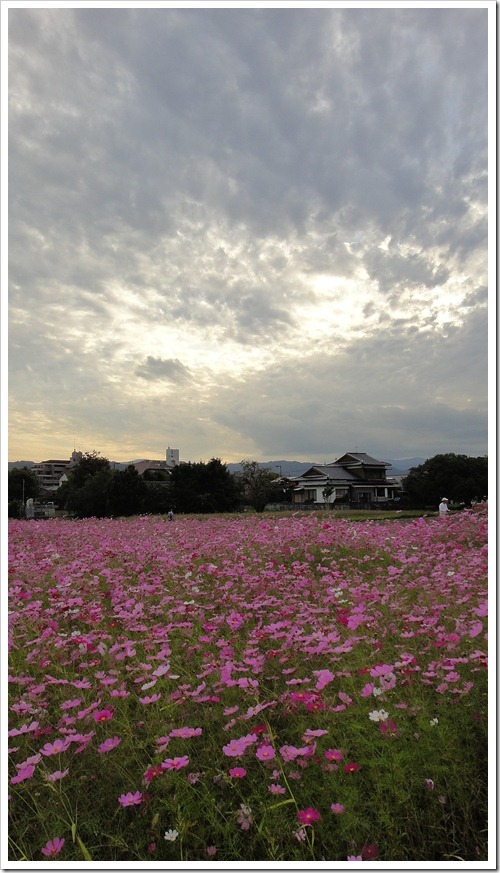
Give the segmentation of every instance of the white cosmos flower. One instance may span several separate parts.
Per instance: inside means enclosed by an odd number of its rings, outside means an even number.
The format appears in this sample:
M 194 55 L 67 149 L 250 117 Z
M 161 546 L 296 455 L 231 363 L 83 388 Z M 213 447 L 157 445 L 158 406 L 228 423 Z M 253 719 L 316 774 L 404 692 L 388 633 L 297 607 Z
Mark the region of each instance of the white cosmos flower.
M 170 829 L 166 831 L 165 830 L 164 838 L 166 841 L 173 842 L 178 838 L 179 832 L 175 829 Z
M 370 720 L 377 722 L 384 721 L 389 718 L 389 714 L 384 710 L 375 710 L 371 712 L 370 711 L 369 716 Z

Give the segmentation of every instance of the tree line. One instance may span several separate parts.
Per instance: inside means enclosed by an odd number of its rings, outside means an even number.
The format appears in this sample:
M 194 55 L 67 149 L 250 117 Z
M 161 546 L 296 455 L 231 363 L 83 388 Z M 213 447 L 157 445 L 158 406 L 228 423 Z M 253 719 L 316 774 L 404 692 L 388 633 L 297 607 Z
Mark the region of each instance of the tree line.
M 272 471 L 251 460 L 242 460 L 242 475 L 232 474 L 219 458 L 213 458 L 208 462 L 183 463 L 170 469 L 151 469 L 140 475 L 132 464 L 122 471 L 112 470 L 109 460 L 94 452 L 88 452 L 72 469 L 66 482 L 61 485 L 53 497 L 58 506 L 76 517 L 115 517 L 142 514 L 167 514 L 170 510 L 181 513 L 209 513 L 234 512 L 249 506 L 261 513 L 269 503 L 287 504 L 291 498 L 284 481 Z M 411 470 L 404 478 L 400 506 L 421 509 L 435 509 L 445 495 L 453 505 L 467 505 L 484 499 L 488 493 L 488 458 L 447 453 L 437 455 Z M 31 497 L 36 499 L 40 494 L 37 477 L 28 467 L 10 470 L 8 483 L 9 517 L 23 517 L 25 501 Z
M 219 458 L 213 458 L 208 462 L 193 462 L 183 463 L 170 469 L 151 469 L 140 475 L 132 464 L 122 471 L 112 470 L 110 461 L 94 451 L 85 453 L 68 474 L 68 481 L 63 483 L 52 496 L 58 507 L 77 517 L 120 517 L 141 514 L 165 514 L 170 511 L 182 513 L 210 513 L 233 512 L 249 506 L 261 513 L 269 502 L 284 500 L 283 489 L 278 486 L 279 475 L 253 461 L 241 461 L 242 475 L 232 474 Z M 22 517 L 25 501 L 31 497 L 35 499 L 40 495 L 38 480 L 32 471 L 25 467 L 9 471 L 9 517 Z

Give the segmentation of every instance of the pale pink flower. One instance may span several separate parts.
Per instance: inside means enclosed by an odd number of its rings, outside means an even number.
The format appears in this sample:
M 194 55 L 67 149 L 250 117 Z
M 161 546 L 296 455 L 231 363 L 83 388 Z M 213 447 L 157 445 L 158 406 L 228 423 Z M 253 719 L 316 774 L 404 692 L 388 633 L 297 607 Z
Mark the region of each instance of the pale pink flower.
M 66 777 L 69 773 L 69 769 L 62 771 L 58 770 L 50 774 L 47 774 L 45 777 L 47 781 L 52 783 L 60 780 Z
M 336 814 L 342 814 L 345 810 L 345 806 L 339 803 L 333 803 L 330 807 L 331 811 Z
M 29 765 L 19 769 L 18 773 L 10 779 L 11 784 L 17 784 L 21 782 L 31 778 L 35 771 L 35 765 Z
M 108 738 L 99 745 L 98 749 L 98 753 L 101 754 L 108 752 L 117 747 L 121 743 L 121 738 L 117 736 L 110 738 Z
M 265 744 L 259 747 L 256 752 L 256 756 L 259 760 L 263 761 L 272 760 L 275 756 L 275 750 L 271 745 Z
M 243 755 L 246 749 L 245 743 L 240 740 L 231 740 L 229 743 L 223 746 L 222 750 L 226 756 L 239 757 Z
M 286 789 L 282 786 L 278 784 L 274 783 L 271 783 L 268 787 L 269 792 L 276 795 L 277 794 L 281 794 L 281 795 L 286 793 Z
M 279 752 L 284 761 L 288 763 L 295 759 L 298 755 L 299 751 L 296 747 L 288 745 L 283 745 L 279 750 Z
M 164 770 L 179 770 L 189 765 L 189 760 L 188 756 L 181 756 L 183 757 L 168 758 L 164 761 L 163 761 L 161 765 Z
M 122 807 L 126 807 L 135 805 L 139 805 L 142 801 L 143 797 L 142 792 L 136 791 L 135 793 L 129 792 L 126 794 L 122 794 L 118 799 L 118 801 Z
M 243 803 L 240 804 L 240 809 L 237 813 L 237 821 L 240 825 L 241 829 L 248 830 L 250 826 L 253 821 L 252 811 L 250 807 Z
M 185 739 L 198 736 L 202 734 L 202 728 L 181 727 L 183 728 L 174 729 L 170 732 L 169 737 L 174 738 L 183 738 Z
M 67 750 L 70 744 L 71 740 L 67 738 L 63 740 L 58 738 L 52 743 L 46 743 L 40 751 L 45 756 L 49 756 L 61 753 Z

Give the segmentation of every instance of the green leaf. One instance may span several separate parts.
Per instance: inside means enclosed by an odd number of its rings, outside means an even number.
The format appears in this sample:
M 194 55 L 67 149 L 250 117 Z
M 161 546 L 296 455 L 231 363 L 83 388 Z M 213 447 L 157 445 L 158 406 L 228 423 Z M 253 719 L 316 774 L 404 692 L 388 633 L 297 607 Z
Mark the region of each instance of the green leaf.
M 269 810 L 277 808 L 286 805 L 290 804 L 295 802 L 294 798 L 289 798 L 285 800 L 284 800 L 272 805 L 267 808 Z
M 92 861 L 93 860 L 90 854 L 79 836 L 78 835 L 77 839 L 80 849 L 81 849 L 84 860 L 88 861 Z

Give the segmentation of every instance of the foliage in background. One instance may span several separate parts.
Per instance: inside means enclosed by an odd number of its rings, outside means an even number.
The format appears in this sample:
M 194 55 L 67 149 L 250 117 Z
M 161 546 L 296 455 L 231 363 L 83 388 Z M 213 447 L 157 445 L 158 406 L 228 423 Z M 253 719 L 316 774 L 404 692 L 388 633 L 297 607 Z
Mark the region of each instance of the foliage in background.
M 278 503 L 283 502 L 283 489 L 279 475 L 268 468 L 261 467 L 256 461 L 250 460 L 242 460 L 241 465 L 243 473 L 242 479 L 244 488 L 245 497 L 249 504 L 258 512 L 263 512 L 267 504 L 275 502 Z
M 437 507 L 443 497 L 447 497 L 452 503 L 470 505 L 473 500 L 479 501 L 488 495 L 488 457 L 470 457 L 463 455 L 450 453 L 436 455 L 417 467 L 411 469 L 408 475 L 404 479 L 404 489 L 412 507 Z
M 234 511 L 241 504 L 241 492 L 236 479 L 219 459 L 212 459 L 207 463 L 183 463 L 169 470 L 146 471 L 148 476 L 140 476 L 134 466 L 130 465 L 123 471 L 112 470 L 109 461 L 94 452 L 86 453 L 69 474 L 69 481 L 61 486 L 56 493 L 57 504 L 79 518 L 92 517 L 126 517 L 143 513 L 166 513 L 171 509 L 185 513 L 209 513 Z

